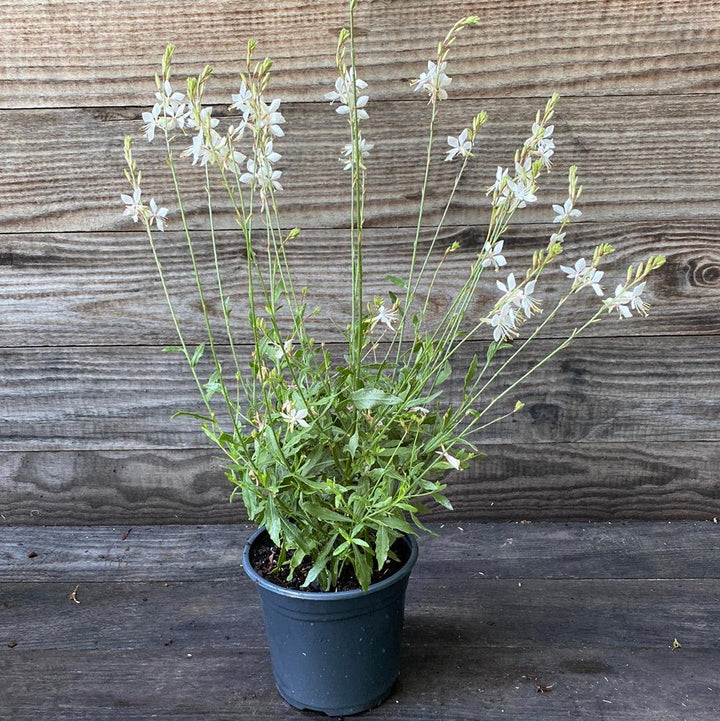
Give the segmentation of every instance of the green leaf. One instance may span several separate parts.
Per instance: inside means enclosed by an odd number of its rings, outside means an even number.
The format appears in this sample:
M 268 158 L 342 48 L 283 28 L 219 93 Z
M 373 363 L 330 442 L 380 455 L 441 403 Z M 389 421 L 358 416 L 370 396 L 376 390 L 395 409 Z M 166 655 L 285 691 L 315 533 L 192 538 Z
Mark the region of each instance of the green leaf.
M 280 540 L 281 522 L 271 495 L 267 497 L 267 506 L 264 520 L 264 524 L 269 535 L 275 545 L 281 545 Z
M 386 393 L 378 389 L 369 388 L 365 388 L 350 393 L 350 397 L 355 407 L 359 410 L 367 410 L 379 405 L 387 406 L 396 405 L 402 401 L 398 396 Z
M 335 534 L 327 542 L 320 553 L 302 585 L 302 587 L 307 587 L 314 582 L 321 573 L 326 569 L 333 546 L 337 538 L 337 534 Z
M 389 274 L 384 278 L 396 286 L 402 288 L 403 290 L 407 290 L 408 285 L 406 280 L 396 276 Z
M 212 423 L 215 423 L 214 419 L 204 415 L 192 412 L 184 411 L 179 411 L 172 414 L 171 418 L 176 418 L 185 416 Z
M 191 367 L 194 368 L 198 363 L 202 357 L 205 349 L 205 343 L 201 343 L 195 350 L 189 362 Z
M 183 348 L 180 346 L 166 346 L 162 348 L 162 352 L 183 352 Z
M 474 379 L 477 373 L 478 363 L 478 359 L 476 354 L 474 354 L 464 380 L 464 389 L 467 389 Z
M 311 516 L 327 522 L 346 525 L 349 519 L 333 510 L 322 505 L 311 503 L 303 503 L 302 506 L 303 510 Z
M 382 523 L 387 526 L 403 533 L 414 534 L 414 530 L 412 527 L 404 518 L 396 516 L 387 516 L 382 518 Z
M 357 428 L 350 438 L 348 442 L 348 448 L 350 455 L 354 458 L 358 446 L 359 440 L 359 435 Z
M 378 569 L 381 569 L 386 562 L 390 546 L 389 535 L 386 526 L 380 526 L 377 531 L 376 540 L 376 556 Z
M 445 508 L 449 510 L 453 510 L 453 507 L 449 500 L 443 495 L 439 493 L 435 493 L 437 494 L 433 494 L 433 499 Z
M 432 387 L 436 387 L 443 384 L 450 376 L 452 372 L 451 366 L 448 360 L 446 360 L 440 370 L 437 374 Z
M 362 553 L 358 547 L 353 547 L 353 567 L 357 578 L 363 590 L 367 590 L 371 582 L 372 568 L 365 554 Z

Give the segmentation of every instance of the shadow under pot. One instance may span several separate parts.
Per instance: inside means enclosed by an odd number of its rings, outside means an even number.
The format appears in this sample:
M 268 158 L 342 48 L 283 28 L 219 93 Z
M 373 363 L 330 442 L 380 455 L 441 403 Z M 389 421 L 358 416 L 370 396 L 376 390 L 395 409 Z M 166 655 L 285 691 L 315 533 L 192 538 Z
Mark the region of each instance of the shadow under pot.
M 285 588 L 268 581 L 256 571 L 251 562 L 254 547 L 268 541 L 266 530 L 262 527 L 249 538 L 243 553 L 243 570 L 256 585 L 259 593 L 276 686 L 281 696 L 295 708 L 322 712 L 333 717 L 359 713 L 380 704 L 390 693 L 399 673 L 406 586 L 417 557 L 418 547 L 414 537 L 405 536 L 401 540 L 405 547 L 405 563 L 392 575 L 372 585 L 365 591 L 314 592 Z

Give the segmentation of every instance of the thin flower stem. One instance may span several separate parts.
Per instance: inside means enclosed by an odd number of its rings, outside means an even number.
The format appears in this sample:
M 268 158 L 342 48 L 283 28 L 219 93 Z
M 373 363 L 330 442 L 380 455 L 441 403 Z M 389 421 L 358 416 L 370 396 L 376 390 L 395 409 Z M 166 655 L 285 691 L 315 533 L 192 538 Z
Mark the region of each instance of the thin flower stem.
M 190 363 L 191 357 L 179 323 L 166 281 L 162 264 L 159 258 L 151 229 L 149 223 L 145 220 L 145 227 L 151 250 L 165 298 L 182 351 L 205 406 L 211 419 L 214 418 L 214 413 L 208 401 L 195 367 Z
M 479 420 L 483 416 L 502 399 L 534 373 L 552 358 L 565 348 L 589 326 L 595 322 L 605 309 L 604 304 L 594 315 L 581 326 L 573 330 L 566 339 L 559 344 L 547 355 L 516 380 L 509 386 L 495 397 L 477 415 L 463 430 L 462 435 L 465 436 L 479 429 L 474 427 Z M 476 401 L 480 396 L 479 392 L 473 397 Z
M 212 329 L 210 322 L 199 270 L 196 259 L 190 231 L 188 224 L 173 157 L 173 153 L 169 133 L 165 131 L 166 156 L 172 179 L 181 219 L 182 225 L 186 240 L 196 286 L 205 323 L 206 331 L 214 366 L 218 373 L 222 377 L 222 368 L 216 351 Z M 224 397 L 228 411 L 235 430 L 239 431 L 236 424 L 236 415 L 228 396 L 225 384 L 220 383 L 224 390 Z
M 429 128 L 424 171 L 415 234 L 414 238 L 403 311 L 396 333 L 397 341 L 397 347 L 395 363 L 396 368 L 401 357 L 404 332 L 406 321 L 409 313 L 409 309 L 414 297 L 412 290 L 414 272 L 420 235 L 424 213 L 425 202 L 429 177 L 434 137 L 434 130 L 437 113 L 437 103 L 433 101 Z M 393 368 L 393 378 L 397 369 Z

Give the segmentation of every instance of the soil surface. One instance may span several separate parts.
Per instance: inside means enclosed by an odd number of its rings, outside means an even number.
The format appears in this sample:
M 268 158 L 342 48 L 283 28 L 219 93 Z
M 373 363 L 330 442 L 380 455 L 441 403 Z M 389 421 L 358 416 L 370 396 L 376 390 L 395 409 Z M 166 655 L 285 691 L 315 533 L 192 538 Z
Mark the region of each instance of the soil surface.
M 285 566 L 278 568 L 277 563 L 279 555 L 279 549 L 271 540 L 267 533 L 263 533 L 255 542 L 251 548 L 250 561 L 256 572 L 266 580 L 281 587 L 309 592 L 323 592 L 322 588 L 315 583 L 303 589 L 302 585 L 308 573 L 312 567 L 312 563 L 308 558 L 296 569 L 292 580 L 288 580 L 289 568 Z M 374 569 L 371 579 L 371 585 L 391 576 L 402 568 L 409 557 L 409 549 L 402 539 L 398 539 L 391 548 L 398 560 L 388 558 L 382 569 Z M 331 592 L 354 590 L 362 588 L 351 567 L 347 565 L 342 572 L 336 587 L 330 587 Z

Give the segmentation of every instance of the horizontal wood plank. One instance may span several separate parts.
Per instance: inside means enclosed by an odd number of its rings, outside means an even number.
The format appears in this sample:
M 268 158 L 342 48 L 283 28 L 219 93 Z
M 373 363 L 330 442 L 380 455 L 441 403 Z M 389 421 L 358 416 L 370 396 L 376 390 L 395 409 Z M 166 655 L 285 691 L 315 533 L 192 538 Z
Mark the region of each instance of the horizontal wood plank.
M 21 233 L 4 236 L 0 264 L 0 300 L 4 314 L 2 346 L 171 344 L 176 341 L 145 236 L 134 233 L 50 234 Z M 652 306 L 649 318 L 623 324 L 612 318 L 587 330 L 590 336 L 720 334 L 720 232 L 715 221 L 669 222 L 580 224 L 568 235 L 563 263 L 572 265 L 578 257 L 589 257 L 597 243 L 611 243 L 617 250 L 606 266 L 605 290 L 611 293 L 627 267 L 661 251 L 668 257 L 667 265 L 650 280 L 645 296 Z M 308 287 L 308 307 L 321 307 L 321 314 L 307 321 L 311 333 L 326 340 L 340 339 L 340 329 L 348 322 L 349 262 L 345 255 L 345 236 L 334 230 L 311 230 L 302 234 L 290 248 L 289 261 L 298 287 Z M 410 263 L 413 233 L 408 229 L 370 229 L 365 235 L 365 295 L 385 297 L 393 286 L 386 279 L 386 274 L 405 275 Z M 435 325 L 451 302 L 484 241 L 483 228 L 448 228 L 436 242 L 435 261 L 453 241 L 462 247 L 446 259 L 429 308 L 428 323 Z M 175 231 L 164 234 L 159 253 L 185 330 L 195 341 L 204 335 L 204 326 L 189 265 L 185 238 Z M 495 280 L 511 270 L 522 273 L 535 249 L 543 246 L 552 226 L 523 225 L 511 230 L 504 246 L 509 265 L 500 273 L 488 272 L 478 289 L 471 317 L 481 316 L 498 295 Z M 236 235 L 225 231 L 217 241 L 225 277 L 224 292 L 232 297 L 235 341 L 250 342 L 242 255 Z M 596 307 L 596 296 L 588 291 L 557 320 L 545 335 L 568 334 Z M 217 316 L 220 308 L 207 237 L 199 236 L 197 252 L 211 313 Z M 546 305 L 566 287 L 567 277 L 557 267 L 547 272 L 540 285 Z M 425 231 L 420 246 L 423 256 L 433 236 Z
M 719 580 L 645 580 L 589 579 L 570 581 L 536 579 L 500 580 L 456 576 L 454 569 L 438 578 L 426 578 L 419 568 L 408 589 L 408 632 L 421 637 L 423 646 L 440 646 L 448 635 L 461 636 L 465 645 L 486 648 L 568 648 L 580 639 L 590 647 L 653 648 L 666 652 L 675 636 L 689 648 L 708 648 L 720 639 L 712 617 L 718 608 Z M 236 579 L 219 582 L 192 582 L 112 583 L 108 582 L 0 584 L 6 620 L 0 623 L 0 659 L 11 659 L 23 652 L 49 649 L 71 653 L 84 651 L 160 649 L 166 644 L 175 650 L 212 647 L 266 649 L 259 604 L 252 584 L 237 571 Z M 75 586 L 78 604 L 68 599 Z M 439 609 L 447 609 L 443 619 L 435 618 Z M 9 650 L 7 642 L 16 641 L 18 645 Z M 532 603 L 532 617 L 528 618 L 528 606 Z M 588 597 L 596 599 L 588 606 Z
M 720 483 L 716 469 L 720 466 L 720 445 L 716 442 L 643 442 L 499 443 L 487 448 L 488 458 L 474 463 L 467 471 L 449 474 L 447 494 L 456 510 L 433 509 L 431 518 L 451 524 L 474 519 L 542 520 L 709 519 L 720 517 Z M 9 451 L 0 454 L 0 525 L 116 524 L 205 523 L 233 523 L 246 518 L 240 502 L 228 503 L 231 486 L 224 477 L 217 453 L 208 447 L 164 450 Z
M 712 522 L 533 523 L 473 522 L 467 519 L 461 524 L 432 522 L 427 525 L 437 536 L 419 535 L 420 555 L 414 577 L 445 580 L 449 576 L 474 582 L 491 579 L 627 579 L 720 579 L 719 552 L 720 525 Z M 67 526 L 48 527 L 16 526 L 0 529 L 0 583 L 14 584 L 37 583 L 97 585 L 103 583 L 127 584 L 131 582 L 214 583 L 239 580 L 242 548 L 254 527 L 248 524 L 189 526 L 185 525 Z
M 692 220 L 716 218 L 720 185 L 713 161 L 714 129 L 720 122 L 720 95 L 571 98 L 559 106 L 556 117 L 556 170 L 543 178 L 538 202 L 518 215 L 518 221 L 551 222 L 551 205 L 567 198 L 566 167 L 577 163 L 585 190 L 582 203 L 585 222 Z M 158 144 L 148 147 L 139 137 L 139 110 L 73 109 L 69 110 L 0 111 L 0 121 L 26 130 L 8 136 L 0 176 L 0 232 L 50 232 L 131 229 L 131 221 L 123 216 L 119 195 L 126 190 L 122 172 L 122 139 L 128 132 L 138 137 L 136 156 L 145 176 L 145 192 L 170 208 L 171 226 L 180 226 Z M 285 190 L 279 197 L 283 223 L 291 227 L 340 227 L 348 224 L 348 177 L 336 160 L 345 139 L 345 122 L 329 108 L 299 103 L 286 108 L 287 134 L 277 145 Z M 476 226 L 487 222 L 489 201 L 484 192 L 494 180 L 496 166 L 512 164 L 514 149 L 524 141 L 536 110 L 545 100 L 535 98 L 515 100 L 455 101 L 443 110 L 437 136 L 438 145 L 426 202 L 426 224 L 436 223 L 452 186 L 457 164 L 443 162 L 446 135 L 458 132 L 482 106 L 489 112 L 490 120 L 476 147 L 477 163 L 464 178 L 449 223 Z M 367 227 L 414 226 L 421 184 L 428 110 L 424 104 L 390 102 L 372 107 L 366 135 L 376 145 L 368 159 Z M 203 172 L 197 167 L 187 169 L 185 202 L 191 224 L 201 227 L 205 224 Z M 218 199 L 214 217 L 217 228 L 236 228 L 235 221 L 222 199 Z
M 715 337 L 697 337 L 692 344 L 679 346 L 674 338 L 618 338 L 615 342 L 581 337 L 558 357 L 535 373 L 507 400 L 510 408 L 517 397 L 526 402 L 526 409 L 503 424 L 496 424 L 483 432 L 481 444 L 578 441 L 667 442 L 685 440 L 720 440 L 720 388 L 716 381 L 716 369 L 720 361 L 720 348 Z M 133 347 L 96 347 L 83 349 L 81 365 L 76 347 L 0 349 L 0 405 L 7 409 L 0 421 L 1 450 L 85 450 L 156 449 L 198 447 L 200 434 L 195 420 L 186 417 L 170 420 L 177 410 L 198 410 L 197 392 L 179 354 L 160 353 L 157 348 Z M 558 341 L 538 340 L 524 362 L 521 355 L 512 365 L 514 379 L 558 345 Z M 445 402 L 455 404 L 469 356 L 457 355 L 456 378 L 449 387 Z M 499 391 L 510 377 L 507 370 L 495 387 Z
M 674 653 L 668 647 L 644 649 L 597 649 L 581 643 L 562 649 L 465 647 L 463 635 L 445 635 L 441 644 L 422 645 L 422 634 L 431 619 L 415 632 L 409 623 L 400 680 L 385 704 L 362 715 L 368 721 L 475 721 L 479 716 L 507 718 L 572 718 L 581 721 L 662 721 L 714 721 L 720 711 L 715 670 L 718 652 L 714 648 L 683 648 Z M 146 650 L 78 651 L 48 651 L 0 655 L 0 666 L 5 686 L 4 708 L 18 721 L 32 721 L 51 711 L 54 721 L 144 721 L 151 717 L 176 721 L 236 721 L 239 712 L 259 721 L 294 721 L 300 713 L 283 702 L 274 688 L 266 651 L 237 647 L 200 648 L 194 644 L 181 649 L 159 647 Z M 549 693 L 538 693 L 535 685 L 554 686 Z
M 453 50 L 451 68 L 454 95 L 527 96 L 545 92 L 547 86 L 565 93 L 603 95 L 672 92 L 716 92 L 718 30 L 720 11 L 712 0 L 697 0 L 692 3 L 614 0 L 598 4 L 579 4 L 569 0 L 547 3 L 520 0 L 511 7 L 501 2 L 480 3 L 469 0 L 390 2 L 360 2 L 358 10 L 359 64 L 375 98 L 390 98 L 409 93 L 407 81 L 420 73 L 451 25 L 463 15 L 479 13 L 480 28 L 466 32 Z M 0 53 L 0 108 L 132 105 L 144 104 L 154 89 L 152 79 L 167 41 L 178 44 L 176 76 L 198 72 L 207 62 L 214 66 L 219 86 L 214 98 L 232 91 L 247 39 L 258 39 L 260 57 L 269 53 L 275 60 L 275 93 L 291 100 L 320 100 L 334 78 L 334 52 L 338 29 L 347 23 L 347 3 L 342 0 L 284 0 L 280 2 L 204 3 L 201 8 L 191 0 L 129 5 L 114 0 L 90 4 L 76 0 L 50 3 L 28 0 L 21 3 L 0 1 L 0 29 L 4 40 Z
M 470 524 L 465 530 L 440 528 L 440 539 L 422 538 L 420 559 L 408 590 L 401 677 L 388 702 L 364 715 L 368 718 L 425 721 L 501 716 L 656 721 L 663 719 L 714 720 L 720 707 L 715 671 L 718 641 L 718 527 L 714 524 Z M 3 711 L 22 721 L 52 714 L 52 719 L 208 719 L 228 721 L 242 709 L 243 716 L 271 720 L 298 717 L 274 692 L 257 596 L 251 582 L 241 575 L 237 561 L 245 527 L 137 528 L 118 536 L 120 528 L 9 529 L 0 533 L 3 550 L 32 539 L 57 548 L 56 562 L 37 554 L 54 576 L 36 566 L 34 579 L 0 580 L 0 673 L 3 679 Z M 98 575 L 97 550 L 110 552 L 123 544 L 134 545 L 135 560 L 113 574 Z M 23 566 L 9 563 L 10 577 Z M 687 578 L 697 571 L 707 576 L 701 579 Z M 540 695 L 536 687 L 552 687 Z M 208 573 L 213 566 L 220 579 Z

